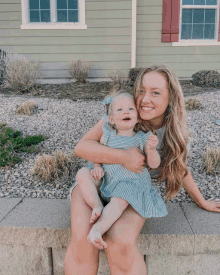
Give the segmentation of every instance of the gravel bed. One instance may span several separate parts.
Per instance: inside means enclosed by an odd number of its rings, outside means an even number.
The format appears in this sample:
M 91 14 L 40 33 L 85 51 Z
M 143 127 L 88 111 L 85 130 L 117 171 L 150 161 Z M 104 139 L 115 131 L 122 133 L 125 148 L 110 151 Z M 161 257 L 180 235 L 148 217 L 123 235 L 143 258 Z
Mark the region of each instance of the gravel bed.
M 18 155 L 22 158 L 22 162 L 12 167 L 0 168 L 0 197 L 54 198 L 65 199 L 69 198 L 69 188 L 74 180 L 74 176 L 68 179 L 62 179 L 59 181 L 45 182 L 41 179 L 31 174 L 31 170 L 35 161 L 39 154 L 46 153 L 52 154 L 56 149 L 65 152 L 72 151 L 79 140 L 105 113 L 105 108 L 100 104 L 101 100 L 80 100 L 74 101 L 70 99 L 56 99 L 37 97 L 22 95 L 12 95 L 10 96 L 0 93 L 0 123 L 4 122 L 15 130 L 21 131 L 24 137 L 27 135 L 42 135 L 49 138 L 35 147 L 40 148 L 40 153 L 34 154 L 21 153 Z M 205 109 L 200 110 L 188 111 L 190 126 L 191 144 L 189 168 L 197 184 L 205 199 L 220 199 L 220 174 L 212 175 L 207 175 L 204 168 L 204 163 L 202 156 L 207 146 L 220 146 L 220 126 L 216 125 L 215 121 L 220 118 L 220 91 L 209 92 L 197 95 Z M 33 116 L 21 115 L 17 115 L 14 110 L 27 100 L 34 100 L 38 108 Z M 173 202 L 192 201 L 182 188 L 176 198 L 172 200 Z M 159 185 L 153 182 L 159 193 L 164 197 L 164 184 Z

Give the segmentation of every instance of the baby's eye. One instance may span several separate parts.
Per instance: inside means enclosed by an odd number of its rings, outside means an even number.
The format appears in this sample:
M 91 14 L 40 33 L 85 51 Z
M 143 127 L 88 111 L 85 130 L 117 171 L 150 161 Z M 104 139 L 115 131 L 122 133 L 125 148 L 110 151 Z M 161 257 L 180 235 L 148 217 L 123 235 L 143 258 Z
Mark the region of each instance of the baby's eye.
M 146 92 L 143 90 L 139 90 L 138 94 L 139 93 L 140 94 L 144 94 Z
M 129 110 L 134 110 L 134 108 L 129 108 Z
M 123 109 L 117 109 L 117 111 L 121 111 Z

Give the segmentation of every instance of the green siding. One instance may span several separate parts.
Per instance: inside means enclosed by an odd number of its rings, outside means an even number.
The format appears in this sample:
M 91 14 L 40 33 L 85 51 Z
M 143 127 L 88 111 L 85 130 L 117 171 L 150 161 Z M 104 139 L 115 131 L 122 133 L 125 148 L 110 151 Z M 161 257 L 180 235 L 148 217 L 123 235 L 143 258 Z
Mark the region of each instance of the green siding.
M 207 70 L 212 69 L 220 71 L 220 46 L 181 46 L 175 47 L 170 43 L 161 43 L 162 29 L 162 0 L 137 0 L 137 50 L 136 67 L 145 67 L 157 63 L 165 63 L 174 70 L 178 77 L 191 77 L 192 74 L 200 70 Z
M 132 2 L 123 0 L 118 1 L 114 0 L 106 0 L 100 1 L 90 0 L 86 0 L 86 18 L 87 30 L 39 30 L 29 29 L 31 30 L 19 29 L 22 23 L 21 4 L 21 0 L 0 0 L 0 48 L 6 50 L 21 54 L 33 60 L 40 61 L 42 64 L 44 78 L 69 78 L 68 66 L 68 62 L 75 59 L 89 59 L 93 64 L 92 70 L 89 77 L 108 77 L 108 74 L 115 68 L 129 69 L 131 62 L 131 12 Z

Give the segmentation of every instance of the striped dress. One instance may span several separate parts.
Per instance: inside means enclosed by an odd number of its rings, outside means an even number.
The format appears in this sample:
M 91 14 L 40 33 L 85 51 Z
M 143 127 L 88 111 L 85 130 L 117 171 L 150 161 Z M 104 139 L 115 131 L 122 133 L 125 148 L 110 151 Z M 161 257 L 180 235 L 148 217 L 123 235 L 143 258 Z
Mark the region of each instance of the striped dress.
M 111 197 L 119 197 L 125 199 L 141 216 L 146 218 L 153 217 L 162 217 L 168 214 L 165 204 L 163 200 L 158 193 L 154 186 L 151 185 L 151 178 L 147 168 L 144 169 L 142 174 L 134 173 L 127 169 L 122 165 L 118 164 L 103 164 L 104 175 L 103 182 L 100 188 L 101 196 L 105 201 L 109 201 Z M 141 131 L 137 132 L 134 137 L 117 135 L 115 130 L 110 129 L 107 122 L 103 125 L 103 137 L 104 145 L 114 148 L 119 149 L 129 149 L 135 147 L 140 148 L 143 152 L 143 147 L 147 140 L 151 132 L 145 133 Z

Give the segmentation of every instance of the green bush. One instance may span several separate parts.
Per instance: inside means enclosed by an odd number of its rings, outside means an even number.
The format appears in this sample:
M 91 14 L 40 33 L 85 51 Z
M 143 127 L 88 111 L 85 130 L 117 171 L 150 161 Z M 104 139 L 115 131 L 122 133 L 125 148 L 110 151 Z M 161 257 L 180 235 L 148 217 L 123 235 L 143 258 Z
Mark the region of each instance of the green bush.
M 129 71 L 129 73 L 128 77 L 130 81 L 130 82 L 134 84 L 134 82 L 135 82 L 138 75 L 141 71 L 143 68 L 138 68 L 134 67 L 136 68 L 131 68 Z
M 41 135 L 37 136 L 27 136 L 26 138 L 22 138 L 21 136 L 21 132 L 19 131 L 15 131 L 12 129 L 8 127 L 6 127 L 6 124 L 1 124 L 0 127 L 0 167 L 2 167 L 6 165 L 12 165 L 16 163 L 21 161 L 21 160 L 16 154 L 16 153 L 21 152 L 26 152 L 30 153 L 38 151 L 34 148 L 33 144 L 34 145 L 35 145 L 46 139 Z
M 217 71 L 213 70 L 201 70 L 192 75 L 193 81 L 192 79 L 192 84 L 196 86 L 200 86 L 213 87 L 217 88 L 220 87 L 220 75 Z

